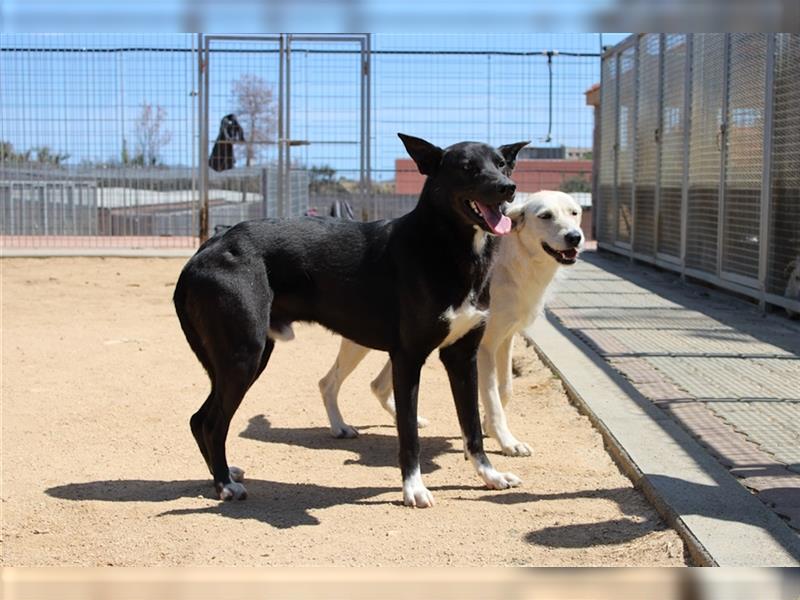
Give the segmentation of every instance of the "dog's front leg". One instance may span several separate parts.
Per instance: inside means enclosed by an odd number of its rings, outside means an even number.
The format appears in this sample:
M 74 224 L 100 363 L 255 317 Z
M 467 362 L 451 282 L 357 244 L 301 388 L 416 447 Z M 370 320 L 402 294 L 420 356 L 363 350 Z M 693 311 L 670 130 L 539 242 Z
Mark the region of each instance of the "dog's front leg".
M 344 421 L 338 406 L 338 394 L 342 384 L 368 353 L 370 349 L 342 337 L 339 353 L 334 364 L 329 371 L 319 382 L 319 388 L 323 398 L 324 404 L 329 420 L 332 437 L 337 438 L 354 438 L 358 436 L 358 431 Z
M 519 485 L 522 481 L 512 473 L 502 473 L 493 468 L 484 450 L 478 407 L 477 352 L 483 330 L 479 328 L 470 332 L 456 342 L 440 350 L 440 358 L 447 371 L 466 448 L 466 452 L 478 474 L 490 489 L 504 489 Z
M 484 339 L 478 350 L 478 366 L 480 395 L 484 408 L 485 427 L 488 435 L 496 439 L 500 444 L 504 455 L 511 456 L 531 456 L 531 450 L 528 445 L 516 439 L 509 429 L 504 408 L 507 404 L 511 385 L 511 342 L 513 334 L 497 343 L 494 338 Z
M 424 485 L 421 476 L 419 460 L 420 447 L 417 426 L 417 410 L 420 373 L 425 358 L 415 357 L 403 351 L 391 352 L 393 382 L 396 408 L 396 420 L 399 442 L 399 458 L 403 482 L 403 499 L 405 505 L 423 508 L 433 506 L 434 502 L 432 494 Z

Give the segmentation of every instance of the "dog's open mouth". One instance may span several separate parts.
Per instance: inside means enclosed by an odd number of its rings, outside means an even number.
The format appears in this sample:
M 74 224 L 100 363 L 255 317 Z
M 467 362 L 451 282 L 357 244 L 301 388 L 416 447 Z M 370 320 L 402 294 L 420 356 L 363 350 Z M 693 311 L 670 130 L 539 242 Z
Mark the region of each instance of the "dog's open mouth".
M 501 212 L 500 205 L 487 205 L 470 199 L 467 204 L 471 211 L 473 212 L 483 228 L 498 236 L 507 234 L 511 231 L 512 223 L 510 219 Z
M 542 246 L 547 253 L 560 263 L 566 265 L 572 265 L 577 261 L 578 251 L 576 248 L 571 248 L 564 250 L 558 250 L 553 248 L 543 241 Z

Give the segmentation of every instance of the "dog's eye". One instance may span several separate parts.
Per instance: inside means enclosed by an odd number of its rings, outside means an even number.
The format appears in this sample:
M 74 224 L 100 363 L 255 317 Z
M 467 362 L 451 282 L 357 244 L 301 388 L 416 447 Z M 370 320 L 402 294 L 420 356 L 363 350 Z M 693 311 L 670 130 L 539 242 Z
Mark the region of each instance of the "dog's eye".
M 538 215 L 539 218 L 547 220 L 552 219 L 552 213 L 548 212 L 544 212 Z
M 578 211 L 573 210 L 572 213 L 573 216 L 577 216 L 578 215 Z
M 506 165 L 505 161 L 503 161 L 502 159 L 498 161 L 496 166 L 499 168 L 504 168 Z

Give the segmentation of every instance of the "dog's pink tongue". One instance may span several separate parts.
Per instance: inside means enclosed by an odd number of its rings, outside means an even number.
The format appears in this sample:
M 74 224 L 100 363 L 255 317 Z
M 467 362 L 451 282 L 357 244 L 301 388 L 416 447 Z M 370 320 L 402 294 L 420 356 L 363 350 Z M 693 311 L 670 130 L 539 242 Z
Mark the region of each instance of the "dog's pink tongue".
M 499 235 L 505 235 L 511 231 L 512 223 L 510 219 L 507 216 L 503 215 L 497 206 L 492 206 L 490 207 L 478 202 L 474 203 L 477 205 L 485 221 L 490 227 L 494 234 Z

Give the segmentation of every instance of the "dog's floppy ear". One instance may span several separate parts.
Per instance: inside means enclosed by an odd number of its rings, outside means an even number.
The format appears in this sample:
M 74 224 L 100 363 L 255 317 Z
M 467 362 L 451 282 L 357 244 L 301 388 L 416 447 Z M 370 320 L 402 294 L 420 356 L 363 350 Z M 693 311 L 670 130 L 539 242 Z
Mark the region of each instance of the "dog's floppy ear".
M 524 225 L 525 219 L 525 210 L 527 203 L 518 199 L 506 205 L 504 213 L 512 222 L 512 230 L 518 230 Z
M 510 170 L 514 168 L 517 155 L 521 149 L 530 143 L 529 141 L 528 141 L 499 146 L 498 150 L 503 156 L 506 162 L 507 166 Z
M 398 133 L 399 137 L 403 143 L 408 153 L 416 164 L 420 173 L 424 175 L 434 175 L 438 169 L 443 155 L 442 149 L 420 138 Z

